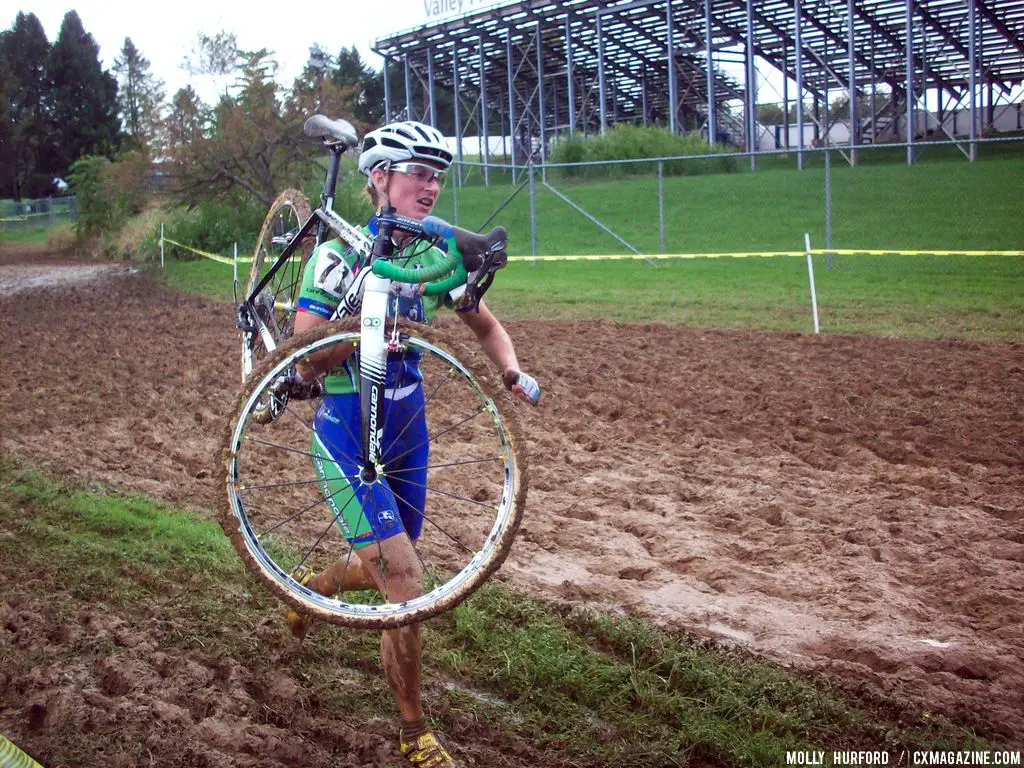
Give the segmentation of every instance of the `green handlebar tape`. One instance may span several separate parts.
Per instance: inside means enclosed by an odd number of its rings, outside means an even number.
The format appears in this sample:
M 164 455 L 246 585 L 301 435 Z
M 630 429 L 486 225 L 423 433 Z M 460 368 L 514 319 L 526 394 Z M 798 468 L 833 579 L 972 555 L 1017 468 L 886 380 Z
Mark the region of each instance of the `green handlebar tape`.
M 424 295 L 431 296 L 442 295 L 467 282 L 468 276 L 468 272 L 462 263 L 461 258 L 456 267 L 455 271 L 445 279 L 430 283 L 426 287 L 424 291 Z
M 393 281 L 413 284 L 428 283 L 448 275 L 462 263 L 462 257 L 455 245 L 453 238 L 449 242 L 449 252 L 445 261 L 428 268 L 418 269 L 398 267 L 389 261 L 377 259 L 374 263 L 372 269 L 373 274 Z

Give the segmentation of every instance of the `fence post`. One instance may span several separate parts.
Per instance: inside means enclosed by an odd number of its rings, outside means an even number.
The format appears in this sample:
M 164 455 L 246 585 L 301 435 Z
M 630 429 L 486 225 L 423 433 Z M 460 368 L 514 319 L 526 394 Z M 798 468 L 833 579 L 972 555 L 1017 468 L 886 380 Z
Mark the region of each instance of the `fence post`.
M 528 168 L 529 193 L 530 213 L 531 239 L 531 255 L 535 258 L 537 254 L 536 246 L 537 240 L 536 211 L 535 178 L 535 168 L 531 158 Z M 536 265 L 535 259 L 533 264 Z
M 165 224 L 161 223 L 160 228 L 160 252 L 161 268 L 164 269 L 164 225 Z
M 233 242 L 233 280 L 236 285 L 238 282 L 238 263 L 237 246 L 237 242 Z
M 458 190 L 457 192 L 458 185 L 457 180 L 452 182 L 452 197 L 453 213 L 452 224 L 458 227 Z M 456 163 L 456 170 L 460 173 L 458 162 Z
M 831 171 L 830 152 L 826 147 L 825 152 L 825 226 L 826 270 L 831 272 L 832 264 L 832 214 L 831 181 Z
M 819 321 L 813 268 L 813 264 L 809 233 L 805 233 L 805 240 L 806 254 L 809 278 L 812 304 L 814 334 L 819 334 Z
M 658 194 L 659 216 L 659 253 L 663 254 L 666 252 L 665 233 L 664 201 L 663 186 L 663 161 L 659 159 L 657 168 L 658 174 Z

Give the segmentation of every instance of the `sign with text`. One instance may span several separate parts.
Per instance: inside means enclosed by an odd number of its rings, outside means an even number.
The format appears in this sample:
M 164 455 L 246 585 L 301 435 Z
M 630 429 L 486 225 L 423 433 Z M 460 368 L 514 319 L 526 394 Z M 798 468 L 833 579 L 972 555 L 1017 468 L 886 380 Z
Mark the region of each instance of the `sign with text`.
M 428 24 L 454 19 L 483 9 L 489 6 L 500 5 L 501 3 L 494 0 L 422 0 L 424 13 L 424 22 Z

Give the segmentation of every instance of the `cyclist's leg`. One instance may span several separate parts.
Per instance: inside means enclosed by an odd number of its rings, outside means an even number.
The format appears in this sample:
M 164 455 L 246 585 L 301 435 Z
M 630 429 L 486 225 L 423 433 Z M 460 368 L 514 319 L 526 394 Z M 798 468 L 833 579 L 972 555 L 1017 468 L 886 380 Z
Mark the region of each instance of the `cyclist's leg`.
M 406 546 L 393 542 L 392 538 L 407 538 L 398 511 L 399 503 L 385 482 L 364 486 L 358 479 L 361 467 L 357 459 L 362 448 L 357 440 L 359 408 L 358 394 L 327 396 L 316 414 L 311 442 L 314 467 L 329 511 L 353 549 L 348 556 L 337 561 L 321 573 L 313 575 L 304 583 L 319 594 L 332 595 L 342 590 L 377 589 L 392 602 L 402 602 L 422 594 L 422 568 L 411 545 Z M 301 639 L 308 630 L 311 620 L 295 611 L 289 611 L 285 617 L 293 634 Z
M 424 408 L 424 394 L 421 385 L 410 391 L 397 390 L 393 399 L 388 400 L 389 413 L 382 459 L 388 484 L 395 497 L 398 510 L 405 530 L 411 540 L 416 542 L 422 531 L 427 489 L 427 468 L 429 457 L 429 435 Z
M 358 460 L 362 448 L 357 441 L 359 406 L 357 394 L 326 396 L 315 417 L 311 445 L 315 468 L 330 513 L 334 516 L 343 535 L 351 542 L 355 536 L 372 536 L 369 519 L 363 514 L 361 500 L 354 491 L 360 469 Z M 376 584 L 363 568 L 361 559 L 350 554 L 307 581 L 307 586 L 324 595 L 333 595 L 342 590 L 374 589 Z

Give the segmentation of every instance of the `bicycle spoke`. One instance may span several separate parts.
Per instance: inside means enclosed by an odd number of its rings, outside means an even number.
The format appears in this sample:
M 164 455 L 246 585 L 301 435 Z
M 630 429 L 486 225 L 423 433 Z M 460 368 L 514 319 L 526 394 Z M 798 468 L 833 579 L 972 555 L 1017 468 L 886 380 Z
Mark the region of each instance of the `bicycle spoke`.
M 435 469 L 447 467 L 459 466 L 503 460 L 502 456 L 489 457 L 489 458 L 458 461 L 439 464 L 425 465 L 417 467 L 412 467 L 396 470 L 388 470 L 384 475 L 391 475 L 404 473 L 414 471 Z
M 403 481 L 404 482 L 424 488 L 427 490 L 442 494 L 458 500 L 464 501 L 487 508 L 492 508 L 494 505 L 489 504 L 448 492 L 438 488 L 433 488 L 425 484 L 421 484 L 408 479 Z
M 478 416 L 486 410 L 483 406 L 481 409 L 459 422 L 432 436 L 428 434 L 427 440 L 421 442 L 417 445 L 407 450 L 391 461 L 397 461 L 412 452 L 425 445 L 435 441 L 442 436 L 455 429 Z
M 290 404 L 282 401 L 275 395 L 271 393 L 271 397 L 283 404 L 284 413 L 288 414 L 297 421 L 310 433 L 316 433 L 325 446 L 331 453 L 332 457 L 336 454 L 340 454 L 342 458 L 350 462 L 355 465 L 361 464 L 361 458 L 354 457 L 347 453 L 338 449 L 333 443 L 329 443 L 320 435 L 316 431 L 313 426 L 301 418 L 298 414 L 292 413 L 292 409 Z M 358 442 L 353 439 L 353 444 L 358 444 Z M 350 437 L 352 433 L 349 428 Z M 348 429 L 347 423 L 345 428 Z
M 238 492 L 243 493 L 255 490 L 278 489 L 276 488 L 291 487 L 301 485 L 306 485 L 319 483 L 320 479 L 311 479 L 313 480 L 292 481 L 250 486 L 238 486 Z
M 378 550 L 379 564 L 379 568 L 382 584 L 382 593 L 387 601 L 391 601 L 387 583 L 386 569 L 387 563 L 383 555 L 380 536 L 378 532 L 374 529 L 374 535 Z M 379 525 L 379 511 L 377 507 L 375 496 L 371 489 L 369 496 L 373 506 L 374 518 Z
M 441 583 L 433 569 L 425 561 L 416 542 L 410 536 L 410 543 L 426 575 L 431 579 L 432 583 Z M 391 489 L 394 496 L 411 508 L 415 509 L 409 502 L 392 489 Z M 426 517 L 425 513 L 421 513 L 421 516 Z
M 337 490 L 313 503 L 301 510 L 274 525 L 260 534 L 257 535 L 259 539 L 278 529 L 282 526 L 293 521 L 315 507 L 327 502 L 339 493 L 347 489 L 343 488 Z M 351 482 L 346 488 L 351 488 Z M 346 508 L 348 503 L 346 501 Z
M 353 488 L 353 494 L 342 508 L 338 511 L 314 544 L 307 552 L 298 565 L 302 566 L 310 556 L 322 542 L 327 535 L 335 525 L 353 499 L 357 497 Z M 330 494 L 332 498 L 338 492 Z M 351 482 L 347 488 L 352 488 Z
M 454 369 L 449 369 L 448 375 L 435 388 L 421 406 L 403 428 L 395 439 L 391 441 L 390 445 L 394 445 L 398 443 L 405 432 L 418 418 L 424 412 L 426 407 L 437 394 L 443 386 L 452 380 Z M 384 464 L 387 460 L 386 449 L 381 458 L 381 463 Z M 395 461 L 405 455 L 404 453 L 391 461 Z
M 423 511 L 422 517 L 439 531 L 461 547 L 469 554 L 475 554 L 475 550 L 465 544 L 454 535 L 449 532 L 424 512 Z M 403 497 L 402 501 L 408 505 L 408 503 Z M 414 549 L 418 549 L 414 543 Z

